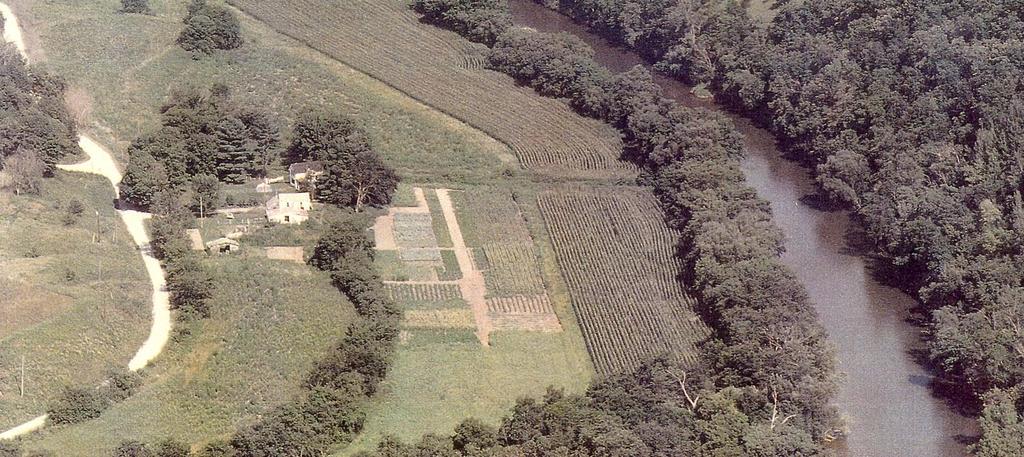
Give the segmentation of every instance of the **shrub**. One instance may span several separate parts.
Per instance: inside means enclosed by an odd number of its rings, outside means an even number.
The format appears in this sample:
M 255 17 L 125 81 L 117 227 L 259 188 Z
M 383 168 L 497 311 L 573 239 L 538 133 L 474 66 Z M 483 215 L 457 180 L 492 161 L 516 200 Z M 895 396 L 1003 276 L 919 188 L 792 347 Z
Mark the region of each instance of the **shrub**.
M 105 409 L 110 405 L 110 401 L 100 390 L 93 388 L 67 387 L 61 395 L 48 409 L 49 421 L 55 424 L 71 424 L 83 422 L 100 416 Z
M 121 0 L 122 5 L 121 12 L 127 13 L 144 14 L 148 14 L 151 12 L 148 0 Z
M 80 200 L 73 198 L 64 205 L 64 211 L 61 217 L 62 223 L 66 226 L 70 226 L 75 224 L 83 213 L 85 209 L 84 205 Z

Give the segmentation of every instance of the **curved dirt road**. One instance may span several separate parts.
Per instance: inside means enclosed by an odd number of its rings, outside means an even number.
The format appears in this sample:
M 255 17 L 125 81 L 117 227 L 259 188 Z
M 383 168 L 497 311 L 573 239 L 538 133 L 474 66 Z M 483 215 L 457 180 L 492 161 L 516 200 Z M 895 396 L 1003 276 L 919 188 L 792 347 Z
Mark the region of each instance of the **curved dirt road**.
M 17 19 L 10 7 L 4 3 L 0 3 L 0 13 L 4 17 L 3 36 L 5 42 L 13 43 L 23 58 L 27 61 L 28 57 L 26 50 L 26 46 L 23 39 L 22 32 Z
M 153 321 L 149 337 L 128 364 L 128 370 L 135 371 L 141 369 L 158 356 L 169 339 L 171 324 L 169 294 L 166 290 L 165 275 L 158 260 L 152 254 L 149 237 L 144 222 L 152 216 L 148 213 L 129 210 L 117 210 L 134 242 L 138 246 L 153 288 Z M 89 137 L 82 134 L 79 143 L 80 147 L 88 154 L 89 159 L 81 163 L 70 165 L 57 165 L 61 169 L 67 171 L 90 173 L 101 175 L 109 180 L 115 192 L 115 196 L 119 196 L 118 185 L 123 177 L 109 152 Z
M 170 313 L 169 294 L 166 290 L 165 274 L 159 262 L 152 254 L 150 239 L 145 227 L 145 220 L 152 216 L 148 213 L 126 210 L 117 210 L 129 233 L 139 249 L 152 285 L 153 320 L 149 336 L 128 364 L 129 371 L 136 371 L 146 366 L 160 354 L 169 339 L 172 323 Z M 110 182 L 115 192 L 115 196 L 119 196 L 118 185 L 122 179 L 122 175 L 111 155 L 103 147 L 86 135 L 80 135 L 79 145 L 87 154 L 89 158 L 83 162 L 71 165 L 57 165 L 61 170 L 96 174 L 106 177 Z M 28 59 L 21 31 L 17 19 L 8 5 L 0 2 L 0 12 L 4 19 L 4 40 L 14 44 L 23 58 Z M 33 432 L 45 426 L 47 415 L 42 415 L 11 429 L 0 433 L 0 440 L 9 440 Z

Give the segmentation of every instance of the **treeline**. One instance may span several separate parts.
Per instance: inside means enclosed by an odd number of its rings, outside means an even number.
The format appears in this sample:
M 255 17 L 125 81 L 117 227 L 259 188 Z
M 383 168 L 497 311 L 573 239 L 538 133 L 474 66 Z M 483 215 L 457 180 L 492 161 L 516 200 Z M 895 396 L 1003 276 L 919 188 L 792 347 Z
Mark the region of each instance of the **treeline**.
M 1024 386 L 1024 337 L 1018 323 L 1024 315 L 1024 240 L 1024 206 L 1020 199 L 1024 176 L 1021 72 L 1024 66 L 1024 20 L 1019 5 L 1012 1 L 972 2 L 903 2 L 884 0 L 780 2 L 777 16 L 767 28 L 759 27 L 736 2 L 676 2 L 559 0 L 556 7 L 615 41 L 634 48 L 666 70 L 694 83 L 705 83 L 722 102 L 751 114 L 774 132 L 787 152 L 813 166 L 822 192 L 856 211 L 879 252 L 892 267 L 901 286 L 916 293 L 932 315 L 929 351 L 951 388 L 967 406 L 984 399 L 985 437 L 976 451 L 982 455 L 1024 455 L 1024 442 L 1018 439 L 992 445 L 999 435 L 1018 436 L 1024 405 L 1018 393 Z
M 75 123 L 64 102 L 66 86 L 62 79 L 44 71 L 28 66 L 15 47 L 4 42 L 0 47 L 0 187 L 12 190 L 16 193 L 38 193 L 44 176 L 52 175 L 56 165 L 63 157 L 80 153 Z M 0 31 L 3 24 L 0 17 Z
M 436 25 L 456 31 L 470 40 L 491 46 L 500 35 L 512 25 L 511 15 L 504 0 L 415 0 L 412 5 L 414 10 L 421 14 L 424 21 Z
M 613 76 L 593 61 L 591 50 L 574 36 L 508 28 L 498 36 L 489 56 L 490 66 L 547 95 L 565 98 L 582 114 L 604 120 L 622 131 L 626 146 L 623 156 L 647 169 L 644 181 L 653 186 L 665 209 L 667 222 L 682 233 L 679 251 L 684 262 L 687 286 L 698 295 L 702 313 L 715 334 L 703 345 L 700 364 L 681 368 L 661 363 L 661 379 L 653 382 L 650 367 L 598 384 L 583 397 L 571 397 L 538 407 L 544 412 L 574 404 L 584 416 L 597 399 L 607 402 L 603 412 L 619 418 L 602 422 L 605 434 L 636 435 L 610 448 L 600 448 L 587 441 L 568 445 L 581 455 L 817 455 L 823 452 L 822 442 L 831 436 L 838 420 L 831 402 L 836 390 L 832 352 L 802 287 L 780 261 L 782 233 L 772 224 L 769 208 L 745 183 L 738 162 L 742 154 L 741 139 L 729 122 L 712 112 L 682 107 L 663 97 L 647 71 L 641 67 Z M 534 455 L 559 449 L 563 437 L 549 425 L 541 411 L 522 415 L 518 408 L 510 420 L 531 422 L 540 433 L 533 444 L 504 437 L 498 443 Z M 566 435 L 586 433 L 567 419 Z M 719 419 L 734 424 L 729 430 L 721 429 Z M 671 433 L 660 433 L 667 422 L 672 425 Z M 645 406 L 626 408 L 633 401 Z M 637 385 L 654 384 L 646 390 Z M 461 7 L 472 7 L 468 0 Z

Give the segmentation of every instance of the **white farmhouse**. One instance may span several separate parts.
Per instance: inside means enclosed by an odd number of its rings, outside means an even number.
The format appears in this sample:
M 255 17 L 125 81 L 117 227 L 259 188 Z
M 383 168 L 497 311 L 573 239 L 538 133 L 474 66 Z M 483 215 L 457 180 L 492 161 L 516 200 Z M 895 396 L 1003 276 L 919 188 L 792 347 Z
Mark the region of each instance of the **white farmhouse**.
M 266 204 L 266 216 L 268 220 L 273 223 L 294 224 L 300 224 L 304 222 L 308 219 L 308 212 L 312 207 L 310 195 L 307 191 L 302 193 L 280 193 L 271 198 Z

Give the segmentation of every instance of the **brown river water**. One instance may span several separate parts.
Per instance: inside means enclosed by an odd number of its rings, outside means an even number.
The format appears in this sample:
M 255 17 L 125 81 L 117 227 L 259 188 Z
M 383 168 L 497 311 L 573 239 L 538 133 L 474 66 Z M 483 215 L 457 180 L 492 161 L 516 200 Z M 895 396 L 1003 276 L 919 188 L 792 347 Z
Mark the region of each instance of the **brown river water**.
M 775 222 L 786 235 L 784 261 L 804 285 L 837 352 L 841 387 L 836 403 L 846 423 L 848 435 L 834 443 L 839 456 L 887 457 L 892 456 L 951 457 L 968 455 L 963 439 L 977 433 L 975 420 L 955 413 L 942 399 L 935 398 L 929 385 L 933 377 L 929 370 L 917 363 L 913 354 L 922 348 L 921 328 L 908 322 L 915 303 L 913 298 L 897 289 L 884 285 L 872 275 L 871 263 L 854 244 L 860 230 L 846 212 L 820 211 L 804 202 L 811 201 L 816 189 L 807 169 L 783 158 L 771 133 L 754 125 L 748 120 L 693 96 L 690 87 L 670 77 L 656 75 L 655 79 L 668 97 L 688 106 L 699 106 L 719 111 L 731 118 L 744 136 L 746 156 L 741 165 L 748 182 L 771 206 Z M 638 55 L 613 46 L 562 15 L 527 0 L 510 0 L 515 24 L 546 32 L 568 32 L 581 38 L 595 49 L 595 60 L 613 71 L 620 72 L 645 63 Z

